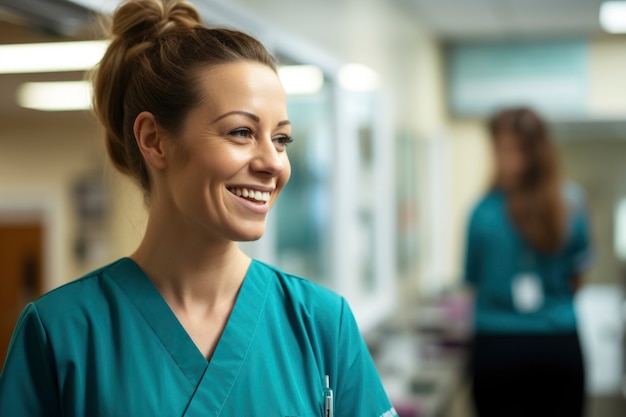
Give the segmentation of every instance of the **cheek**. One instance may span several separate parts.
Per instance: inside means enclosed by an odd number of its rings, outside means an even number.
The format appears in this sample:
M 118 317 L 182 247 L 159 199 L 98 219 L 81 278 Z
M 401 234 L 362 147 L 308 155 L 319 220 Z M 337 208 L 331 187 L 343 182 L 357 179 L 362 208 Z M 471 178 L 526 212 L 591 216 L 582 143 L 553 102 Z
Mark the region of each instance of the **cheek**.
M 227 179 L 234 175 L 239 171 L 248 163 L 249 159 L 248 155 L 236 149 L 230 149 L 220 149 L 212 150 L 206 153 L 204 158 L 199 163 L 199 170 L 204 177 L 210 180 L 217 180 L 219 181 Z
M 291 175 L 291 167 L 290 162 L 288 156 L 285 156 L 285 162 L 284 167 L 285 165 L 284 171 L 281 175 L 285 178 L 284 179 L 283 181 L 285 185 L 289 180 Z
M 276 195 L 275 201 L 278 196 L 288 182 L 290 178 L 291 174 L 291 166 L 288 158 L 286 156 L 283 164 L 283 168 L 280 174 L 278 175 L 276 184 L 278 193 Z
M 291 167 L 290 162 L 288 156 L 285 155 L 283 165 L 283 169 L 279 176 L 278 181 L 279 187 L 282 189 L 288 182 L 290 178 L 291 174 Z

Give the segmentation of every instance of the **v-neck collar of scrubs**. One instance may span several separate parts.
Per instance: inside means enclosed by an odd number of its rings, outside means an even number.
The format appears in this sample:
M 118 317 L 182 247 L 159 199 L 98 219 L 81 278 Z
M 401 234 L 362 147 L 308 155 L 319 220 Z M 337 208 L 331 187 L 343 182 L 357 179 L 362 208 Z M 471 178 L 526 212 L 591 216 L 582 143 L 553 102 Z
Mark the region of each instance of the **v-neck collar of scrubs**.
M 268 293 L 269 280 L 264 278 L 257 261 L 252 260 L 243 282 L 229 318 L 210 361 L 204 357 L 153 283 L 131 258 L 123 258 L 107 271 L 106 275 L 117 284 L 132 302 L 186 377 L 195 389 L 195 393 L 191 400 L 185 415 L 193 416 L 200 414 L 218 416 L 239 374 L 255 336 Z

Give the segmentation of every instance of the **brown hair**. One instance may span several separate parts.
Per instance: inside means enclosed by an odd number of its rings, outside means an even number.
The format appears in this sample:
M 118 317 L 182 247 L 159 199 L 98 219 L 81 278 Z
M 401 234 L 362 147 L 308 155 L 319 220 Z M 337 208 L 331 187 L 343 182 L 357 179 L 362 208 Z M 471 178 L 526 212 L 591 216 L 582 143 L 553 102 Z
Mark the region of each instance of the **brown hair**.
M 172 133 L 176 133 L 181 127 L 189 110 L 199 103 L 202 99 L 198 86 L 198 69 L 229 62 L 250 61 L 262 63 L 276 70 L 274 59 L 259 41 L 239 31 L 218 28 L 212 29 L 204 27 L 196 9 L 189 3 L 178 1 L 163 3 L 159 0 L 130 0 L 120 6 L 114 13 L 110 27 L 111 42 L 104 56 L 92 75 L 94 90 L 93 106 L 96 115 L 105 129 L 105 139 L 108 153 L 115 167 L 136 180 L 148 196 L 151 188 L 150 175 L 134 138 L 133 125 L 137 115 L 144 111 L 152 113 L 160 126 Z
M 527 108 L 506 109 L 496 114 L 489 122 L 489 130 L 495 145 L 503 134 L 508 134 L 519 142 L 520 149 L 526 162 L 525 169 L 517 186 L 507 191 L 508 209 L 514 223 L 523 236 L 540 252 L 554 253 L 560 249 L 565 237 L 565 209 L 560 187 L 560 175 L 556 151 L 550 141 L 546 124 L 537 113 Z

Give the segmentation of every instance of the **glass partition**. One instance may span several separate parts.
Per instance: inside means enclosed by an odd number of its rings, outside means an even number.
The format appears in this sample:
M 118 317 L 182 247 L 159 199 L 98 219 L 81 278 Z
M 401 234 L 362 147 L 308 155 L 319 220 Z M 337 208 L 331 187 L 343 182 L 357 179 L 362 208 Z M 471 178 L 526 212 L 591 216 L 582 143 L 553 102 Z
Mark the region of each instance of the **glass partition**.
M 328 286 L 332 286 L 331 237 L 332 214 L 333 138 L 333 116 L 332 83 L 328 78 L 323 79 L 323 84 L 315 91 L 304 93 L 288 93 L 288 112 L 292 127 L 292 136 L 295 140 L 287 147 L 292 169 L 290 181 L 283 191 L 273 211 L 273 224 L 275 228 L 276 264 L 285 270 Z M 290 62 L 287 58 L 279 56 L 279 62 L 283 65 L 295 66 L 295 62 Z

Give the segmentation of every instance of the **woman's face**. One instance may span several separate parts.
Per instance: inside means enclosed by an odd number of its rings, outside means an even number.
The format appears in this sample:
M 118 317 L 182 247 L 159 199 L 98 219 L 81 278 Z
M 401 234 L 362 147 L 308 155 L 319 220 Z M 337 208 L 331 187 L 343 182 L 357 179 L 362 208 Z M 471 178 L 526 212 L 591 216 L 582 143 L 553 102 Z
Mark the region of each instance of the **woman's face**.
M 289 179 L 291 171 L 286 149 L 292 130 L 287 115 L 286 96 L 276 73 L 266 65 L 246 61 L 218 65 L 199 71 L 199 77 L 203 100 L 188 116 L 181 133 L 165 144 L 172 147 L 170 161 L 164 175 L 167 192 L 171 199 L 174 209 L 193 230 L 198 230 L 210 239 L 237 241 L 248 241 L 260 238 L 264 232 L 268 211 Z
M 499 134 L 495 142 L 495 157 L 497 177 L 497 183 L 502 187 L 506 189 L 514 188 L 520 184 L 523 175 L 526 169 L 526 160 L 519 138 L 513 133 L 504 131 Z

